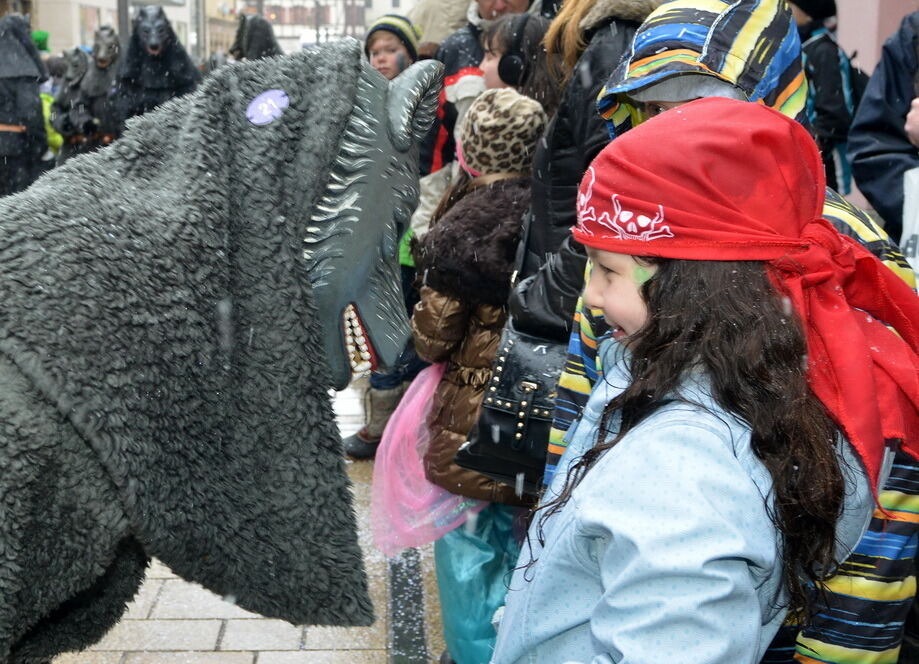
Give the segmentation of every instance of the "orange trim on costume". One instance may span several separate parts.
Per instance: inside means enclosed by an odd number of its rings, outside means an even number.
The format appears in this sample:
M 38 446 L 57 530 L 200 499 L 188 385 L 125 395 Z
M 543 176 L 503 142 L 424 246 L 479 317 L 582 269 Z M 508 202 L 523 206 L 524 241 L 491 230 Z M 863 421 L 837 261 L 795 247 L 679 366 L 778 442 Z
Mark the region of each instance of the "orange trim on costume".
M 804 81 L 805 74 L 803 69 L 783 91 L 774 104 L 774 107 L 780 107 L 792 96 L 799 91 Z

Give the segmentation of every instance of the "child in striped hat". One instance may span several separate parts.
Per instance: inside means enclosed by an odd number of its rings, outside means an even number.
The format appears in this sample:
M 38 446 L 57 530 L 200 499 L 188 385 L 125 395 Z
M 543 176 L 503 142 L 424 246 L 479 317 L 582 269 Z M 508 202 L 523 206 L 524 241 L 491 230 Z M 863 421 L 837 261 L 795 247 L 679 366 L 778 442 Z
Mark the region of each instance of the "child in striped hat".
M 390 81 L 418 59 L 418 46 L 422 33 L 407 17 L 395 14 L 386 14 L 377 19 L 370 27 L 365 40 L 365 52 L 372 66 Z

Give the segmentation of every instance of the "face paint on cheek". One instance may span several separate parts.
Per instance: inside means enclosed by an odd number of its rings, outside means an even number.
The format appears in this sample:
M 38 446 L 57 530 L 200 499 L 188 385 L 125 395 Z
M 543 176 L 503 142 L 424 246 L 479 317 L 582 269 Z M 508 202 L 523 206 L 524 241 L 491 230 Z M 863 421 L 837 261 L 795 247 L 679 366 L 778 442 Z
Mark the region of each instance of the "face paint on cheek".
M 633 278 L 636 284 L 640 286 L 649 280 L 652 276 L 648 269 L 640 265 L 634 266 L 633 274 Z

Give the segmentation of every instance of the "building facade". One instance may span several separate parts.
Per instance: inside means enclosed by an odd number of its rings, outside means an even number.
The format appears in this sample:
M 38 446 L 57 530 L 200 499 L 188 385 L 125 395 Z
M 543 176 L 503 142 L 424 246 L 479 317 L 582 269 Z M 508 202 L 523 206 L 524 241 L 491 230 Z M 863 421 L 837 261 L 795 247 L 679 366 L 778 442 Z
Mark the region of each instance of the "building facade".
M 362 39 L 368 24 L 384 13 L 407 13 L 416 0 L 131 0 L 131 13 L 139 5 L 162 4 L 180 40 L 189 52 L 201 61 L 214 53 L 227 52 L 235 36 L 238 14 L 243 13 L 261 13 L 273 24 L 278 41 L 285 52 L 290 52 L 311 44 L 339 39 L 346 36 Z M 11 11 L 31 14 L 33 28 L 49 31 L 49 49 L 55 54 L 76 46 L 91 46 L 94 32 L 100 25 L 118 26 L 118 0 L 0 0 L 0 16 Z
M 180 39 L 189 51 L 204 59 L 213 52 L 227 51 L 234 38 L 237 14 L 259 12 L 272 22 L 282 48 L 288 52 L 312 43 L 337 39 L 349 35 L 361 39 L 368 24 L 383 14 L 392 13 L 407 14 L 416 0 L 154 0 L 139 0 L 135 4 L 162 4 Z M 94 30 L 101 25 L 117 26 L 117 0 L 0 0 L 0 15 L 13 11 L 31 14 L 33 27 L 49 31 L 51 52 L 59 52 L 77 45 L 91 45 Z M 837 0 L 839 15 L 838 39 L 847 51 L 857 53 L 856 63 L 866 71 L 871 72 L 879 58 L 883 41 L 895 31 L 904 15 L 919 10 L 919 0 Z M 197 22 L 201 29 L 195 30 L 197 10 L 204 13 L 206 20 Z M 199 41 L 198 33 L 204 31 Z
M 118 28 L 118 0 L 30 0 L 32 5 L 31 15 L 33 28 L 49 31 L 49 49 L 53 54 L 78 46 L 92 46 L 94 31 L 103 24 Z M 144 1 L 132 5 L 132 12 L 137 5 L 162 4 L 180 41 L 188 48 L 192 23 L 190 9 L 185 0 L 177 0 L 171 4 Z
M 919 0 L 836 0 L 839 22 L 837 33 L 839 41 L 847 52 L 857 54 L 855 60 L 859 67 L 870 74 L 879 60 L 882 45 L 887 38 L 897 30 L 904 16 L 919 10 Z
M 361 39 L 364 33 L 371 0 L 245 0 L 238 10 L 247 13 L 260 13 L 272 23 L 276 37 L 285 53 L 316 43 L 335 40 L 350 36 Z

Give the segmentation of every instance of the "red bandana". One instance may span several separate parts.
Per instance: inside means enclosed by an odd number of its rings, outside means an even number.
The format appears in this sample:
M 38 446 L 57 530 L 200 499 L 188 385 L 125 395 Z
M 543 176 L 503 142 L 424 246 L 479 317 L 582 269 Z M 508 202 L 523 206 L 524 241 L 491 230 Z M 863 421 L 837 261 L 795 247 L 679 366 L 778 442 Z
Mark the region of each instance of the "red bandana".
M 817 147 L 803 126 L 777 112 L 754 103 L 712 98 L 699 100 L 667 112 L 618 137 L 597 156 L 581 183 L 578 199 L 578 223 L 572 234 L 580 243 L 597 249 L 633 255 L 703 260 L 755 260 L 768 262 L 773 283 L 790 301 L 804 325 L 808 348 L 808 377 L 811 388 L 833 416 L 865 463 L 870 478 L 876 483 L 886 438 L 901 439 L 905 450 L 919 459 L 919 300 L 911 289 L 857 242 L 841 234 L 821 217 L 825 185 L 823 166 Z

